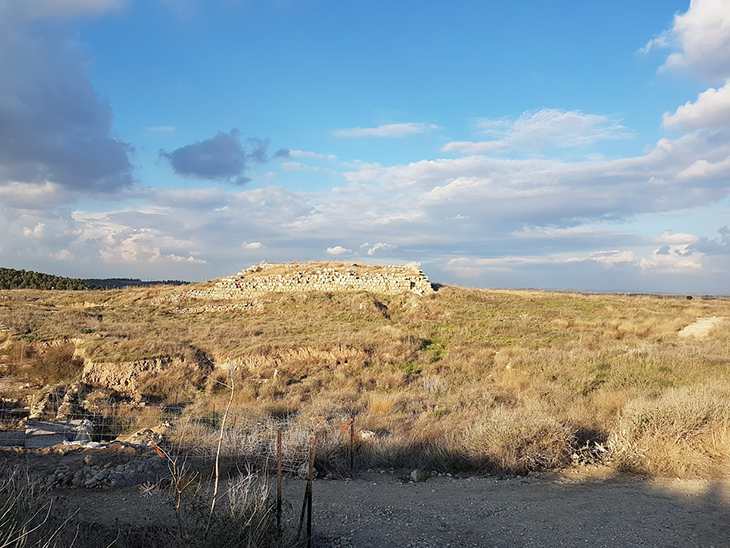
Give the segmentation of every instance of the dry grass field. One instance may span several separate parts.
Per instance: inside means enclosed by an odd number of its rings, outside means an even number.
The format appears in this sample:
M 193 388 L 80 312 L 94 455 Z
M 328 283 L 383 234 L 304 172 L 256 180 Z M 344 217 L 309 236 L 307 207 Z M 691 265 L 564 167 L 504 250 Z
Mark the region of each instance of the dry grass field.
M 74 382 L 91 363 L 119 369 L 143 360 L 173 358 L 167 370 L 138 378 L 137 389 L 151 401 L 185 401 L 201 410 L 222 409 L 228 401 L 225 365 L 236 366 L 232 413 L 254 420 L 286 420 L 288 425 L 334 433 L 354 414 L 358 428 L 373 431 L 373 438 L 361 442 L 359 459 L 366 466 L 419 466 L 435 470 L 490 469 L 515 473 L 566 467 L 576 462 L 600 460 L 622 470 L 659 476 L 708 477 L 728 471 L 730 457 L 730 301 L 518 291 L 476 290 L 447 286 L 430 296 L 383 296 L 366 293 L 270 294 L 248 309 L 216 312 L 180 313 L 201 303 L 191 299 L 163 300 L 180 289 L 169 287 L 104 291 L 0 291 L 0 373 L 7 378 L 22 377 L 35 384 L 3 396 L 19 398 L 39 384 Z M 683 338 L 679 331 L 701 318 L 717 317 L 708 332 Z M 209 356 L 217 367 L 210 372 L 196 367 L 196 356 Z M 115 395 L 101 387 L 92 387 L 91 399 L 104 400 Z

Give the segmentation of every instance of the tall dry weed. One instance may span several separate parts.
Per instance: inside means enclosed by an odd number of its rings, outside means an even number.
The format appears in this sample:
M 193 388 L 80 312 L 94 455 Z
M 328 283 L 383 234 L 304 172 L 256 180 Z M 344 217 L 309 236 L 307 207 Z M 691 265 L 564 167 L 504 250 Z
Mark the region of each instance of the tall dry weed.
M 500 406 L 492 411 L 489 416 L 474 422 L 466 428 L 459 442 L 468 456 L 473 459 L 498 470 L 519 473 L 565 466 L 569 462 L 575 443 L 573 432 L 570 428 L 538 409 L 510 409 Z
M 684 477 L 697 474 L 706 475 L 716 472 L 730 461 L 730 384 L 706 383 L 698 385 L 669 390 L 657 398 L 639 398 L 628 403 L 621 413 L 616 432 L 612 435 L 610 442 L 616 464 L 624 469 L 644 473 Z

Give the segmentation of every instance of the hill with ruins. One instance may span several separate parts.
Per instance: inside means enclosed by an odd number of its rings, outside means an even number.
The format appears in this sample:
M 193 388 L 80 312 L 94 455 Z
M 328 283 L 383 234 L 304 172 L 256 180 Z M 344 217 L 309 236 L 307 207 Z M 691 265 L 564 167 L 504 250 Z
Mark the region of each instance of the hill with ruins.
M 353 416 L 358 430 L 370 432 L 359 449 L 357 462 L 365 468 L 384 463 L 409 468 L 494 470 L 515 473 L 570 467 L 576 462 L 598 462 L 644 474 L 707 477 L 730 470 L 730 383 L 728 379 L 730 332 L 730 301 L 619 295 L 587 295 L 552 292 L 471 289 L 446 285 L 434 291 L 426 275 L 416 267 L 323 263 L 260 263 L 229 277 L 184 287 L 161 286 L 99 291 L 0 290 L 0 422 L 4 416 L 9 428 L 40 436 L 26 426 L 33 421 L 91 420 L 101 442 L 159 426 L 163 420 L 182 433 L 189 414 L 197 416 L 195 444 L 217 448 L 218 434 L 209 426 L 228 403 L 236 428 L 283 425 L 306 442 L 314 430 L 322 435 L 317 451 L 320 466 L 334 473 L 342 468 L 344 427 Z M 57 436 L 48 424 L 47 437 Z
M 434 292 L 429 279 L 420 269 L 412 265 L 399 266 L 393 265 L 384 266 L 337 262 L 275 263 L 262 262 L 231 276 L 215 281 L 212 287 L 192 290 L 185 294 L 190 297 L 220 299 L 242 299 L 258 297 L 268 293 L 301 292 L 310 292 L 314 291 L 329 292 L 367 291 L 378 294 L 393 295 L 410 293 L 418 295 L 426 295 Z

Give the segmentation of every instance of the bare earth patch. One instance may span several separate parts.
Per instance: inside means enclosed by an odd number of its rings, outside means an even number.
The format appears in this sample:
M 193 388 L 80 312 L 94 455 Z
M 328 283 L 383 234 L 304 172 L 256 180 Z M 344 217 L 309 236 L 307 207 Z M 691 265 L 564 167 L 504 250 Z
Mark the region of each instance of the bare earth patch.
M 345 547 L 394 548 L 561 546 L 566 547 L 730 547 L 730 482 L 699 480 L 642 480 L 629 476 L 618 476 L 606 468 L 591 467 L 528 477 L 439 476 L 417 483 L 408 482 L 406 472 L 364 472 L 354 480 L 317 480 L 314 484 L 313 521 L 317 548 Z M 81 490 L 61 492 L 61 508 L 80 508 L 77 519 L 86 526 L 97 524 L 108 527 L 149 523 L 150 519 L 172 519 L 171 509 L 157 495 L 142 497 L 138 488 L 115 491 Z M 305 486 L 304 481 L 287 479 L 283 488 L 287 506 L 285 517 L 292 527 L 296 528 Z
M 698 339 L 708 337 L 711 330 L 727 318 L 714 316 L 707 318 L 700 318 L 696 321 L 683 329 L 678 334 L 679 336 L 684 338 L 692 336 Z

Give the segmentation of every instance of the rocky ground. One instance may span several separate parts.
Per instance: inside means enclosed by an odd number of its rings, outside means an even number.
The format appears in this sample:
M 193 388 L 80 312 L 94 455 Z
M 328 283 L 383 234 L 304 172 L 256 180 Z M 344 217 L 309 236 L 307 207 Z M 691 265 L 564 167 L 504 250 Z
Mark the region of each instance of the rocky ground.
M 154 482 L 168 473 L 166 464 L 147 448 L 135 447 L 131 444 L 113 443 L 102 449 L 98 449 L 59 445 L 54 447 L 31 450 L 19 448 L 3 448 L 0 452 L 0 465 L 4 468 L 18 467 L 22 470 L 27 470 L 31 476 L 47 486 L 56 489 L 66 488 L 79 489 L 110 489 L 119 487 L 136 486 L 150 481 Z

